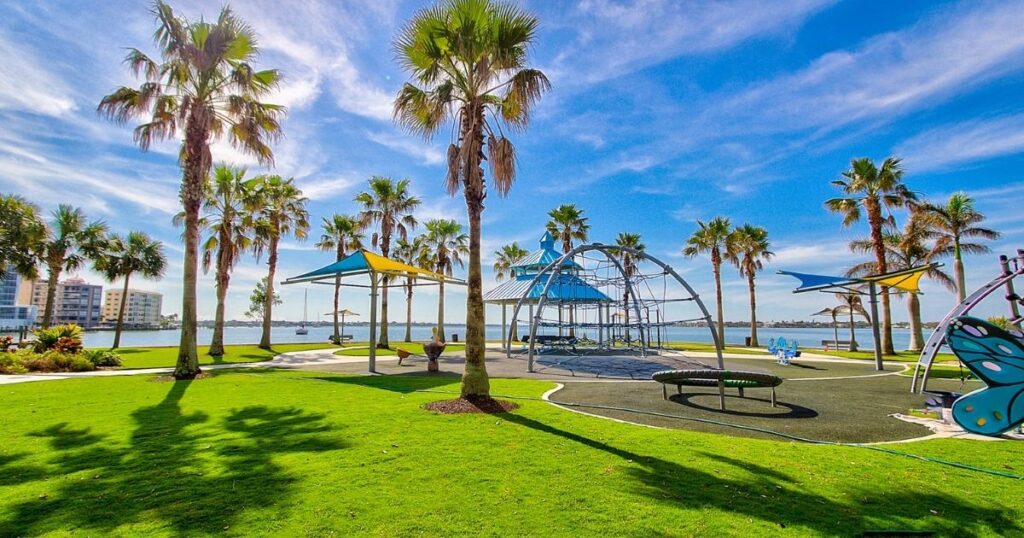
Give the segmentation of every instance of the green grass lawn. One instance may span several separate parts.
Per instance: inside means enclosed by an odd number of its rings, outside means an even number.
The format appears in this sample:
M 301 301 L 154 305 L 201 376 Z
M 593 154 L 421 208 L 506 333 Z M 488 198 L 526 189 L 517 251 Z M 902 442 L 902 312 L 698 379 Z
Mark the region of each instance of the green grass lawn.
M 391 342 L 391 349 L 378 349 L 376 354 L 379 356 L 393 356 L 397 354 L 396 350 L 400 348 L 409 352 L 415 355 L 423 355 L 423 343 L 415 342 L 408 343 L 404 342 L 397 343 Z M 368 356 L 369 351 L 368 344 L 364 342 L 361 347 L 352 347 L 360 344 L 354 344 L 346 345 L 346 349 L 337 350 L 334 354 L 341 356 Z M 465 343 L 448 343 L 445 349 L 445 353 L 448 353 L 465 350 Z
M 684 351 L 715 352 L 714 345 L 710 343 L 694 342 L 670 342 L 666 347 L 673 349 Z M 739 346 L 731 346 L 727 345 L 722 352 L 730 353 L 753 354 L 768 354 L 767 350 L 762 348 L 750 348 Z
M 286 352 L 336 347 L 328 343 L 294 343 L 292 344 L 275 344 L 271 350 L 264 350 L 255 345 L 231 345 L 225 346 L 225 354 L 221 357 L 213 357 L 207 354 L 208 346 L 198 346 L 200 365 L 257 362 L 270 360 L 277 355 Z M 163 346 L 161 347 L 147 347 L 125 348 L 118 349 L 117 353 L 121 355 L 123 360 L 122 368 L 141 368 L 172 367 L 176 365 L 178 346 Z
M 4 418 L 0 433 L 0 535 L 255 536 L 406 535 L 681 536 L 855 535 L 874 529 L 929 529 L 941 536 L 1012 535 L 1024 534 L 1024 482 L 859 448 L 813 445 L 635 426 L 569 412 L 542 402 L 523 400 L 517 412 L 500 415 L 439 416 L 420 409 L 424 403 L 451 396 L 415 389 L 458 390 L 451 377 L 403 376 L 348 376 L 313 372 L 253 370 L 216 372 L 212 377 L 192 382 L 154 382 L 151 376 L 81 379 L 3 386 Z M 1020 443 L 942 440 L 890 446 L 886 448 L 1023 474 Z M 494 393 L 536 397 L 552 386 L 548 381 L 494 379 Z

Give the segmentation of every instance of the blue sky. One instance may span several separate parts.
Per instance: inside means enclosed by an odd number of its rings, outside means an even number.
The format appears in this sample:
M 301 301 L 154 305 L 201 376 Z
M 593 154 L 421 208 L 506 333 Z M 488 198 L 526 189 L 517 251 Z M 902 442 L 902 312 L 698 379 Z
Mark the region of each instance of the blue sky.
M 576 202 L 592 220 L 592 240 L 610 242 L 619 231 L 640 232 L 651 253 L 678 268 L 706 299 L 713 294 L 708 260 L 682 258 L 679 247 L 700 220 L 719 215 L 768 227 L 777 257 L 759 279 L 759 319 L 803 319 L 832 301 L 824 295 L 793 296 L 791 280 L 772 274 L 778 269 L 834 274 L 860 259 L 845 244 L 867 233 L 863 224 L 845 230 L 821 203 L 837 193 L 830 184 L 854 157 L 903 156 L 910 186 L 933 200 L 966 189 L 1004 237 L 992 247 L 1006 253 L 1023 244 L 1024 152 L 1024 2 L 846 1 L 823 0 L 682 2 L 668 0 L 549 2 L 523 1 L 542 21 L 532 61 L 550 76 L 554 88 L 542 102 L 527 133 L 515 136 L 520 162 L 519 178 L 507 200 L 489 197 L 484 219 L 485 265 L 497 247 L 513 240 L 534 249 L 550 208 Z M 180 309 L 181 244 L 170 217 L 177 209 L 177 142 L 169 141 L 142 154 L 132 143 L 130 127 L 118 127 L 95 115 L 96 103 L 118 85 L 135 83 L 121 63 L 126 46 L 151 51 L 152 18 L 143 2 L 68 0 L 0 3 L 0 191 L 20 193 L 48 210 L 60 202 L 73 203 L 120 232 L 139 228 L 165 241 L 171 262 L 166 279 L 134 285 L 164 292 L 167 313 Z M 419 218 L 452 217 L 465 221 L 461 199 L 449 199 L 442 190 L 444 137 L 428 142 L 401 132 L 390 120 L 391 101 L 404 78 L 393 59 L 391 40 L 405 20 L 426 2 L 235 2 L 235 8 L 258 32 L 263 52 L 259 66 L 281 68 L 287 80 L 272 101 L 289 106 L 284 138 L 276 147 L 276 173 L 294 177 L 310 198 L 314 220 L 334 212 L 356 212 L 353 197 L 373 174 L 408 178 L 425 203 Z M 288 241 L 282 254 L 280 276 L 294 275 L 331 261 L 308 242 Z M 236 270 L 228 305 L 228 317 L 241 317 L 250 290 L 265 268 L 249 259 Z M 725 271 L 726 319 L 747 319 L 745 284 L 730 267 Z M 922 301 L 925 319 L 939 319 L 953 304 L 953 296 L 927 283 Z M 995 271 L 994 255 L 967 258 L 969 286 L 980 285 Z M 302 287 L 288 287 L 278 317 L 299 319 L 302 312 Z M 176 1 L 171 4 L 191 17 L 217 15 L 221 2 Z M 435 299 L 422 287 L 413 317 L 428 322 L 436 313 Z M 258 170 L 249 158 L 219 143 L 214 158 Z M 310 296 L 310 316 L 330 310 L 330 297 L 318 286 Z M 345 293 L 343 302 L 358 313 L 366 310 L 365 293 Z M 462 317 L 464 296 L 454 291 L 449 302 L 448 319 Z M 213 318 L 213 300 L 200 300 L 200 318 Z M 202 277 L 200 298 L 212 298 L 212 277 Z M 893 317 L 905 320 L 905 307 L 897 301 Z M 485 288 L 494 282 L 487 267 Z

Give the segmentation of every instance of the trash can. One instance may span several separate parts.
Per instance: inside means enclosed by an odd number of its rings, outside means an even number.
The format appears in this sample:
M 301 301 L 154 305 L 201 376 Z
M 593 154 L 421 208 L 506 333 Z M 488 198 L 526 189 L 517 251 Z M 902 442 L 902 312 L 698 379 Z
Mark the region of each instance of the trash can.
M 459 337 L 457 333 L 452 333 L 451 338 L 452 342 L 459 342 Z
M 752 340 L 750 336 L 746 336 L 745 339 L 745 345 L 746 347 L 750 347 L 752 344 Z

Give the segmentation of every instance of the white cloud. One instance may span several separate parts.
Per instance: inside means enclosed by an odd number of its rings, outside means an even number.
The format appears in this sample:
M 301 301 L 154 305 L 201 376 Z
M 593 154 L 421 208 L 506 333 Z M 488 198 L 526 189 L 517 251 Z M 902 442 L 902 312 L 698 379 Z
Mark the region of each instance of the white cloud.
M 6 109 L 29 112 L 52 116 L 65 116 L 77 109 L 71 92 L 62 80 L 48 71 L 44 66 L 53 65 L 48 61 L 44 61 L 29 49 L 16 45 L 0 32 L 0 58 L 4 58 L 0 66 L 0 110 Z
M 369 140 L 388 148 L 417 158 L 425 165 L 436 165 L 444 162 L 445 157 L 441 150 L 420 140 L 417 140 L 393 131 L 367 131 L 366 136 Z
M 896 147 L 894 153 L 903 157 L 905 166 L 909 169 L 915 171 L 941 170 L 976 161 L 1024 151 L 1024 114 L 1017 114 L 1002 117 L 945 124 L 922 132 L 908 139 Z

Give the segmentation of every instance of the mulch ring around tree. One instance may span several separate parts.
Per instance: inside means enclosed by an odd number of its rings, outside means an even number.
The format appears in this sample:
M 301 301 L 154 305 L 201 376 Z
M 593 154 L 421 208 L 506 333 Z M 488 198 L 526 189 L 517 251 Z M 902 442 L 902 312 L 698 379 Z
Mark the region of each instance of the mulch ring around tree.
M 471 399 L 460 398 L 431 402 L 423 405 L 424 409 L 429 411 L 446 414 L 473 413 L 503 413 L 512 411 L 518 408 L 518 404 L 510 401 L 487 398 Z

